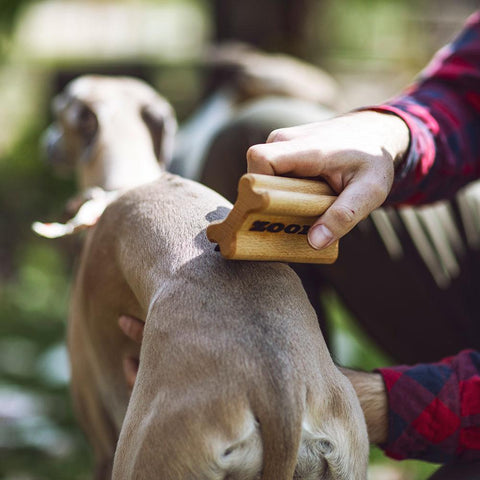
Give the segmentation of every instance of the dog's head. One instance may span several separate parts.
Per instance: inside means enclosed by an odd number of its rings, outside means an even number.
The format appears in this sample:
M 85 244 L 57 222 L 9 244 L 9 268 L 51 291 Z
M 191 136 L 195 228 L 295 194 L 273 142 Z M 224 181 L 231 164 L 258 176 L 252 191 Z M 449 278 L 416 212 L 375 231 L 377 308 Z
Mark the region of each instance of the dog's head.
M 176 123 L 174 112 L 169 103 L 147 84 L 138 79 L 123 77 L 83 76 L 69 83 L 63 92 L 56 97 L 53 102 L 54 123 L 50 126 L 45 137 L 47 156 L 52 163 L 60 167 L 72 168 L 76 170 L 80 190 L 96 186 L 108 190 L 129 188 L 155 179 L 168 164 L 172 155 Z

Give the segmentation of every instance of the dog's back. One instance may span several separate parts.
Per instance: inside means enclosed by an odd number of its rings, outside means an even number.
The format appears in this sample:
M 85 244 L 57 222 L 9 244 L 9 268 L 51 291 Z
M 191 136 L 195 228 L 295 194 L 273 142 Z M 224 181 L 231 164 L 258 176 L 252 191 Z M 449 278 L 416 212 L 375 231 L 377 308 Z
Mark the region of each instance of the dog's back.
M 113 476 L 119 479 L 256 479 L 292 479 L 296 465 L 296 479 L 340 478 L 365 479 L 368 445 L 361 409 L 349 382 L 334 368 L 312 310 L 298 278 L 287 266 L 273 263 L 225 262 L 205 237 L 205 229 L 210 221 L 224 217 L 231 204 L 207 188 L 165 173 L 157 182 L 132 190 L 109 207 L 87 241 L 74 293 L 69 340 L 73 361 L 73 393 L 96 445 L 98 463 L 106 472 L 121 428 Z M 119 334 L 117 316 L 125 313 L 147 319 L 138 375 L 130 402 L 121 367 L 122 358 L 137 348 Z

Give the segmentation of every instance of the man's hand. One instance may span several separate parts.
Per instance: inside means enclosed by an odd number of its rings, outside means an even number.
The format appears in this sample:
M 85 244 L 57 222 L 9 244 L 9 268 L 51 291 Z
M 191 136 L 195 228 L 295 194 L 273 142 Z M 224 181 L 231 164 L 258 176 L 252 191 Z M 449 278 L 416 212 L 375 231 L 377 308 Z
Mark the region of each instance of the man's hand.
M 120 328 L 124 334 L 136 343 L 141 345 L 143 337 L 144 322 L 134 317 L 127 316 L 123 316 L 119 317 L 118 322 Z M 123 367 L 125 379 L 130 390 L 133 389 L 137 374 L 139 365 L 139 359 L 131 356 L 123 358 Z
M 254 145 L 247 151 L 248 171 L 254 173 L 300 177 L 323 177 L 339 195 L 337 199 L 330 207 L 315 223 L 309 231 L 308 239 L 311 246 L 318 249 L 326 247 L 350 231 L 356 224 L 384 202 L 392 187 L 395 163 L 401 161 L 409 147 L 409 129 L 400 117 L 392 114 L 369 111 L 361 111 L 337 117 L 327 121 L 273 131 L 268 138 L 266 144 Z

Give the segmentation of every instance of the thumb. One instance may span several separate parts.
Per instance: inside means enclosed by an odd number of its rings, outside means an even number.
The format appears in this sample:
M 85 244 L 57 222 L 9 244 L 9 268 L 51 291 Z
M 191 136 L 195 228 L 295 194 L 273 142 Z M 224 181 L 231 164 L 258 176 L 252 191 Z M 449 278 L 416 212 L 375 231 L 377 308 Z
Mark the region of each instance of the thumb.
M 341 193 L 336 200 L 312 226 L 309 231 L 308 236 L 308 240 L 311 246 L 316 249 L 326 248 L 347 233 L 385 201 L 388 191 L 381 188 L 377 185 L 367 184 L 361 181 L 357 181 L 348 185 Z

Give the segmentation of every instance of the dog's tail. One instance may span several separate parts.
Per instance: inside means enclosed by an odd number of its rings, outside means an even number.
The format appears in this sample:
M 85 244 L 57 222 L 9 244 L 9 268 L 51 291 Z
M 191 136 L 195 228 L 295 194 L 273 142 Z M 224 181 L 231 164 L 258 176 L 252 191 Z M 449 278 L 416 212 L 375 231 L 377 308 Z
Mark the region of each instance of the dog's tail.
M 302 392 L 288 391 L 289 381 L 282 385 L 276 385 L 268 396 L 268 401 L 264 402 L 255 413 L 260 427 L 260 432 L 263 449 L 263 459 L 262 480 L 291 480 L 294 474 L 300 445 L 302 429 L 302 422 L 305 402 L 305 398 Z
M 366 480 L 366 461 L 368 457 L 368 442 L 364 442 L 368 436 L 361 434 L 365 428 L 361 412 L 351 408 L 340 390 L 333 389 L 330 393 L 329 402 L 334 403 L 327 410 L 332 417 L 323 418 L 320 425 L 313 426 L 309 425 L 306 402 L 306 394 L 303 390 L 287 392 L 289 382 L 285 382 L 284 389 L 270 393 L 270 401 L 261 412 L 257 414 L 263 448 L 263 461 L 262 480 L 291 480 L 296 472 L 303 478 L 318 478 L 328 472 L 328 478 L 335 480 Z

